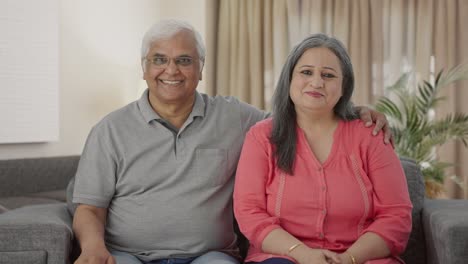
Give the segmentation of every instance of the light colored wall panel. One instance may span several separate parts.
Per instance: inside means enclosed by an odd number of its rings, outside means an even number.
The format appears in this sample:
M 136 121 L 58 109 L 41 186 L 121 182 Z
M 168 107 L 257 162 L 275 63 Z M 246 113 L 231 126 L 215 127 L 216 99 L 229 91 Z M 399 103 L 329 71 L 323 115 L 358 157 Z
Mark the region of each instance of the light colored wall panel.
M 87 136 L 91 128 L 108 113 L 125 105 L 139 97 L 142 86 L 142 72 L 139 64 L 141 40 L 145 31 L 155 22 L 164 18 L 177 18 L 189 21 L 204 35 L 205 21 L 205 0 L 71 0 L 59 0 L 59 107 L 59 127 L 60 139 L 54 142 L 19 144 L 0 144 L 0 159 L 69 155 L 81 154 Z M 23 76 L 33 73 L 35 69 L 29 69 Z M 199 85 L 199 90 L 203 90 L 203 82 Z M 24 0 L 0 0 L 14 2 Z M 41 0 L 37 4 L 45 2 Z M 4 125 L 0 124 L 0 130 Z
M 55 141 L 59 140 L 59 120 L 58 83 L 59 73 L 58 64 L 59 60 L 58 11 L 58 0 L 18 0 L 16 1 L 0 1 L 0 143 L 21 143 Z

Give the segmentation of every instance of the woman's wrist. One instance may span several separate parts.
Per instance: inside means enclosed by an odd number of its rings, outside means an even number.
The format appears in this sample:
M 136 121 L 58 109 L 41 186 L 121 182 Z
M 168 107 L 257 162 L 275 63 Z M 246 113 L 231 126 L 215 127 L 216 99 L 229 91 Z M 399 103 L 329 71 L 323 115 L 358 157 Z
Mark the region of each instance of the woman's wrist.
M 301 245 L 296 246 L 296 244 L 292 245 L 288 250 L 288 251 L 285 255 L 296 260 L 296 261 L 300 262 L 300 260 L 304 258 L 305 255 L 307 255 L 308 247 L 308 246 L 302 243 L 299 244 Z
M 344 257 L 348 259 L 347 263 L 353 264 L 357 264 L 357 262 L 356 258 L 351 252 L 347 251 L 346 250 L 343 254 L 346 256 Z
M 291 252 L 295 250 L 297 248 L 304 245 L 302 244 L 304 243 L 298 242 L 300 243 L 297 243 L 291 246 L 284 255 L 290 256 Z

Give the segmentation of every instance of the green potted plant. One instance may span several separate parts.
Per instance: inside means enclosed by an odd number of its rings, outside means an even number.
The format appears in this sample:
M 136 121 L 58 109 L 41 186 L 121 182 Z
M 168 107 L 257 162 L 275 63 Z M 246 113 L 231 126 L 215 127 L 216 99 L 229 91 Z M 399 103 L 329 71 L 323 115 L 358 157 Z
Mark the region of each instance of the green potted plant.
M 424 177 L 426 188 L 426 195 L 432 198 L 436 197 L 443 192 L 443 183 L 446 176 L 445 169 L 453 164 L 439 161 L 435 148 L 453 140 L 461 141 L 467 148 L 468 130 L 468 115 L 464 113 L 450 113 L 443 117 L 435 118 L 434 111 L 437 111 L 437 104 L 446 98 L 438 95 L 441 89 L 454 82 L 464 79 L 468 79 L 468 64 L 458 66 L 446 71 L 442 70 L 437 75 L 434 82 L 424 81 L 416 85 L 412 84 L 409 80 L 413 73 L 404 73 L 397 82 L 386 89 L 387 96 L 381 97 L 376 104 L 376 109 L 387 115 L 394 137 L 395 151 L 400 155 L 414 159 L 420 166 Z M 457 180 L 456 176 L 452 176 L 451 179 Z

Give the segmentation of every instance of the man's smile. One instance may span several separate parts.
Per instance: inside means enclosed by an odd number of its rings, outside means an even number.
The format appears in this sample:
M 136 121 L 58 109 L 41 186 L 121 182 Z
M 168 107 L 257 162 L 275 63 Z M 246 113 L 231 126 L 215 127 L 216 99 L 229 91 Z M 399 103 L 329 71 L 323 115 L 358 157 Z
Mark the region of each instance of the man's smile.
M 183 82 L 182 80 L 164 80 L 160 79 L 158 80 L 164 84 L 169 85 L 177 85 Z

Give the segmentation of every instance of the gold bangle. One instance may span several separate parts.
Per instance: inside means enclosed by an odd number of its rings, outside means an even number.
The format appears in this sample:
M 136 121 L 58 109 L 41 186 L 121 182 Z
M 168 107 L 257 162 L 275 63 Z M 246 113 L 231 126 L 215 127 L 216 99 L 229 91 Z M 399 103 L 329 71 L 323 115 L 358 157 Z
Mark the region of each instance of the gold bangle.
M 348 252 L 346 252 L 349 256 L 351 260 L 351 263 L 353 264 L 357 264 L 355 257 L 350 253 Z
M 288 249 L 287 254 L 288 255 L 295 249 L 303 244 L 301 243 L 297 243 L 293 245 Z

